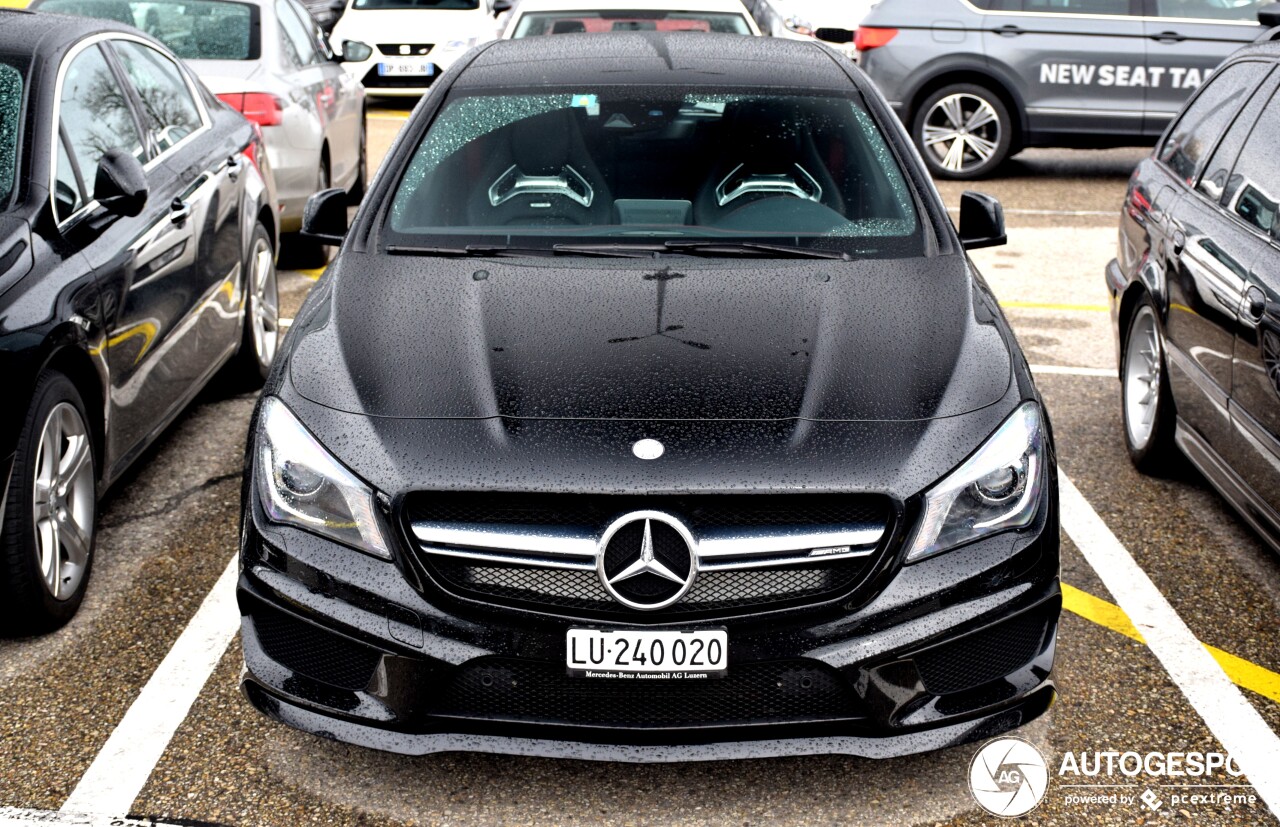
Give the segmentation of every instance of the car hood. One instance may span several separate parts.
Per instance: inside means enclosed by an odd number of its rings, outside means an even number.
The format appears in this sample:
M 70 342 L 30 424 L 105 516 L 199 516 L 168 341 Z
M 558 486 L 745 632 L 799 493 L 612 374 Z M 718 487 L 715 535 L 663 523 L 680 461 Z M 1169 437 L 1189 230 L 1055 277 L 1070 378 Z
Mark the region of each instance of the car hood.
M 1011 383 L 1013 355 L 961 256 L 844 262 L 759 260 L 728 263 L 680 257 L 663 261 L 562 259 L 486 260 L 380 255 L 345 251 L 299 315 L 290 338 L 289 374 L 298 394 L 324 407 L 376 417 L 644 420 L 727 420 L 910 421 L 960 415 L 992 404 L 1004 396 Z
M 259 61 L 249 60 L 245 61 L 225 60 L 186 60 L 187 64 L 208 89 L 215 94 L 246 91 L 261 91 L 254 85 L 263 75 L 263 64 Z

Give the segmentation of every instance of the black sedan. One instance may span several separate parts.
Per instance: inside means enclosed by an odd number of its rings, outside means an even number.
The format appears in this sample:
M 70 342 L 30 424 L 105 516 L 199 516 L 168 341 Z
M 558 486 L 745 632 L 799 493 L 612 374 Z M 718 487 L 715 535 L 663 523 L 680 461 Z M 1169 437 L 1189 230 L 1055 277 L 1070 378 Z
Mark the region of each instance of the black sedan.
M 964 742 L 1022 725 L 1048 708 L 1060 597 L 1055 461 L 1046 413 L 1011 331 L 964 249 L 1004 243 L 1003 214 L 991 198 L 965 196 L 958 236 L 893 113 L 853 64 L 820 44 L 692 33 L 628 33 L 503 41 L 472 52 L 440 80 L 406 126 L 350 230 L 340 190 L 314 195 L 303 228 L 343 247 L 299 313 L 251 423 L 238 591 L 248 700 L 274 719 L 344 741 L 408 753 L 473 750 L 646 761 L 823 752 L 889 756 Z
M 1165 470 L 1181 450 L 1268 543 L 1280 551 L 1280 220 L 1280 71 L 1280 43 L 1266 43 L 1239 51 L 1184 108 L 1153 153 L 1133 174 L 1122 216 L 1118 258 L 1109 264 L 1106 275 L 1117 334 L 1126 443 L 1134 463 L 1144 471 Z
M 250 124 L 207 92 L 159 43 L 124 26 L 48 14 L 0 9 L 0 370 L 6 397 L 0 412 L 0 620 L 6 632 L 47 630 L 70 619 L 82 600 L 93 562 L 96 497 L 123 473 L 225 362 L 238 356 L 244 376 L 265 377 L 277 346 L 274 200 L 256 162 L 262 149 Z

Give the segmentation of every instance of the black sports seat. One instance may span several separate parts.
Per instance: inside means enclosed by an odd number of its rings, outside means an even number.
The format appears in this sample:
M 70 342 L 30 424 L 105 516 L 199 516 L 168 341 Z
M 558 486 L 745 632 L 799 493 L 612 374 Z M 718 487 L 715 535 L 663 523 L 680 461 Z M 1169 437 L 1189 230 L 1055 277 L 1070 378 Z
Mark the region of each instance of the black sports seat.
M 612 211 L 612 199 L 602 174 L 586 147 L 576 120 L 576 110 L 558 110 L 519 121 L 505 128 L 496 143 L 498 150 L 486 164 L 468 203 L 468 215 L 471 224 L 490 226 L 523 225 L 528 226 L 609 224 Z

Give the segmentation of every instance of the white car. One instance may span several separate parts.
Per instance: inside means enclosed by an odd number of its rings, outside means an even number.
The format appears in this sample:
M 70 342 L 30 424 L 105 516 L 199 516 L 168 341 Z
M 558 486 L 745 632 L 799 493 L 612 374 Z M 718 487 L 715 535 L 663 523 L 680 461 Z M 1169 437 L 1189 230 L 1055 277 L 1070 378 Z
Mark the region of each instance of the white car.
M 742 0 L 750 10 L 765 35 L 797 39 L 816 38 L 827 42 L 853 59 L 856 55 L 854 41 L 859 24 L 878 0 Z
M 345 11 L 333 29 L 331 39 L 339 51 L 348 40 L 373 46 L 371 55 L 359 61 L 347 55 L 346 72 L 363 84 L 370 94 L 384 96 L 421 96 L 433 81 L 474 45 L 496 39 L 499 32 L 496 16 L 510 9 L 510 0 L 348 0 Z
M 515 39 L 532 36 L 589 32 L 633 31 L 705 31 L 759 36 L 761 32 L 741 0 L 520 0 L 511 14 L 503 34 L 503 39 Z

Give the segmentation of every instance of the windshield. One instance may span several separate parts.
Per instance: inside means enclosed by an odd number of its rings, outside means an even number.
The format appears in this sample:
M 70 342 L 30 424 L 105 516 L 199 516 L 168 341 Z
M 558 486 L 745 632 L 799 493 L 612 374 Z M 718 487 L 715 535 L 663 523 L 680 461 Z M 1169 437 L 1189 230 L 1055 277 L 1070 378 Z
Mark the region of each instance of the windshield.
M 574 11 L 528 13 L 521 18 L 512 36 L 518 38 L 540 35 L 589 32 L 632 31 L 698 31 L 750 35 L 750 29 L 743 15 L 731 13 L 629 10 L 592 12 Z
M 411 9 L 436 10 L 476 10 L 480 8 L 479 0 L 355 0 L 352 8 L 368 10 Z
M 918 255 L 923 248 L 923 234 L 912 191 L 878 126 L 859 96 L 821 96 L 640 86 L 520 94 L 452 95 L 414 152 L 393 199 L 387 229 L 388 245 L 415 246 L 518 245 L 552 249 L 556 244 L 742 242 L 833 250 L 859 255 Z
M 23 90 L 23 77 L 17 68 L 5 62 L 0 62 L 0 205 L 7 203 L 12 192 L 16 177 L 18 136 Z
M 256 19 L 256 8 L 244 3 L 221 0 L 178 0 L 174 2 L 147 0 L 46 0 L 38 4 L 39 10 L 116 21 L 141 29 L 162 42 L 177 56 L 184 59 L 235 60 L 256 60 L 259 56 Z

